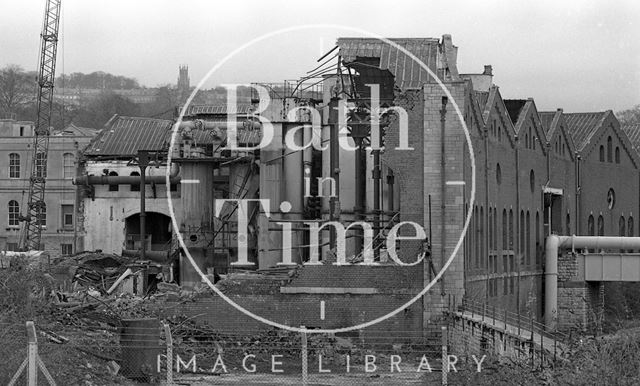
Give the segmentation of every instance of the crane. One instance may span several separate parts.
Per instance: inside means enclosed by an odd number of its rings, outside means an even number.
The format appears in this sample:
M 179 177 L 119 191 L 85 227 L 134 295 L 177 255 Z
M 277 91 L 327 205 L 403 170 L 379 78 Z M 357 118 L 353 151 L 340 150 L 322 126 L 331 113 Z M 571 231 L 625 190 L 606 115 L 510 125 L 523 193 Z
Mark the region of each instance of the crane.
M 61 0 L 47 0 L 41 36 L 41 45 L 37 83 L 37 116 L 33 144 L 33 156 L 31 160 L 31 172 L 29 182 L 29 191 L 26 215 L 20 217 L 25 223 L 20 242 L 21 250 L 39 250 L 42 230 L 41 221 L 46 210 L 46 206 L 44 201 L 50 129 L 52 109 L 59 24 Z

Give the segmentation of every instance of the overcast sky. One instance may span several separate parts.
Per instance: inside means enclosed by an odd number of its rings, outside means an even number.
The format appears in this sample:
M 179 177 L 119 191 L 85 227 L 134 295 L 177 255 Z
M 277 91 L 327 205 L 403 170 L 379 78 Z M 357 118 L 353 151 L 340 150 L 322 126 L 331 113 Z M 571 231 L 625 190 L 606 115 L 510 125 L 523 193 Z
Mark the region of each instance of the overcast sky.
M 136 78 L 141 84 L 151 87 L 176 82 L 179 64 L 188 64 L 192 85 L 196 85 L 212 66 L 237 47 L 267 33 L 291 26 L 310 24 L 335 24 L 362 29 L 388 37 L 439 37 L 451 33 L 454 44 L 458 46 L 458 67 L 461 72 L 481 72 L 484 64 L 493 65 L 496 84 L 505 98 L 534 98 L 540 111 L 563 107 L 567 111 L 621 110 L 640 103 L 640 2 L 634 0 L 565 2 L 559 1 L 403 1 L 299 1 L 93 0 L 62 0 L 63 5 L 57 73 L 103 71 Z M 354 31 L 324 28 L 303 30 L 274 36 L 258 43 L 236 56 L 212 76 L 209 84 L 296 79 L 315 66 L 320 54 L 330 49 L 338 36 L 359 36 Z M 45 0 L 0 0 L 0 65 L 17 64 L 28 70 L 36 67 L 40 32 Z

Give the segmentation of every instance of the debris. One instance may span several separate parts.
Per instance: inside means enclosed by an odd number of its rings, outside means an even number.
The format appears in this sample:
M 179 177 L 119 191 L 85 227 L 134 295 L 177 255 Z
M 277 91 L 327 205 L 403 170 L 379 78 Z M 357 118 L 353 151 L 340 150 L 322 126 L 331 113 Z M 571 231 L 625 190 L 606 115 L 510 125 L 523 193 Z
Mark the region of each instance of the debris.
M 127 268 L 117 279 L 114 283 L 106 292 L 107 294 L 111 294 L 123 280 L 127 277 L 132 274 L 132 272 L 131 268 Z
M 120 369 L 120 366 L 114 361 L 109 361 L 106 366 L 108 371 L 111 375 L 117 375 Z

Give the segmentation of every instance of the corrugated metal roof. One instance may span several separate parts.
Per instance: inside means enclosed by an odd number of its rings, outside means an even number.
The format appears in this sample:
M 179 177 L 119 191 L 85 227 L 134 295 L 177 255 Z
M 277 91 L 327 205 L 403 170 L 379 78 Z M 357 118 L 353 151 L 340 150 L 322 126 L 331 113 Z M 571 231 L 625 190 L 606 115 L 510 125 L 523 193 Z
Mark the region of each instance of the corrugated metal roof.
M 626 125 L 621 127 L 628 137 L 630 141 L 635 148 L 636 150 L 640 150 L 640 124 L 633 124 L 631 125 Z
M 597 131 L 601 125 L 603 120 L 606 116 L 606 112 L 594 112 L 590 113 L 568 113 L 564 114 L 564 118 L 567 125 L 567 128 L 574 142 L 578 151 L 582 151 L 590 141 L 592 137 Z
M 186 116 L 209 115 L 226 115 L 227 111 L 228 105 L 224 104 L 217 104 L 215 105 L 189 105 L 185 113 Z M 234 114 L 249 114 L 252 110 L 252 106 L 249 104 L 238 104 L 229 106 L 231 111 L 230 112 Z
M 166 148 L 166 140 L 171 131 L 173 125 L 173 121 L 168 120 L 134 117 L 116 116 L 108 122 L 106 126 L 91 142 L 85 152 L 86 156 L 106 156 L 123 157 L 136 155 L 139 150 L 161 150 Z
M 430 75 L 422 66 L 402 51 L 381 40 L 373 38 L 339 38 L 337 42 L 343 62 L 347 63 L 354 62 L 358 58 L 380 58 L 379 66 L 380 70 L 389 70 L 395 77 L 395 82 L 402 88 L 414 88 L 419 87 L 430 80 Z M 439 44 L 439 40 L 432 38 L 404 38 L 400 39 L 389 39 L 414 55 L 422 62 L 428 66 L 430 70 L 436 73 Z

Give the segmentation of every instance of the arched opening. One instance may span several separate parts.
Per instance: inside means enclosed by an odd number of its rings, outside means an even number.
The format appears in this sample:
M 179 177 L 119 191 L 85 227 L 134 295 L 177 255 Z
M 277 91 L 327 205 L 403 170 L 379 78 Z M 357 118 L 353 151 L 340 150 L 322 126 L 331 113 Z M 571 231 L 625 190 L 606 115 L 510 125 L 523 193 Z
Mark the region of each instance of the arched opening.
M 599 160 L 600 162 L 604 162 L 605 160 L 605 150 L 603 145 L 602 144 L 599 148 Z
M 619 164 L 620 162 L 620 151 L 619 147 L 616 147 L 615 150 L 615 163 Z
M 607 162 L 613 162 L 613 155 L 612 142 L 612 138 L 610 135 L 607 140 Z
M 598 231 L 598 236 L 604 236 L 604 220 L 602 215 L 601 214 L 598 218 L 598 225 L 597 223 Z
M 594 219 L 593 215 L 590 215 L 588 219 L 588 235 L 591 236 L 595 236 L 595 228 Z
M 145 223 L 146 229 L 146 250 L 161 251 L 168 249 L 171 238 L 171 221 L 170 217 L 160 213 L 152 212 L 146 212 L 146 219 Z M 141 246 L 140 243 L 141 238 L 140 233 L 140 212 L 130 216 L 125 219 L 125 231 L 126 249 L 131 250 L 139 250 Z
M 119 185 L 117 184 L 109 184 L 108 191 L 118 191 L 119 189 Z M 111 171 L 108 175 L 112 177 L 117 176 L 118 176 L 118 174 L 117 172 Z
M 140 185 L 139 183 L 137 184 L 131 184 L 130 187 L 130 191 L 140 192 Z M 140 176 L 140 173 L 135 171 L 134 171 L 130 173 L 130 176 Z

